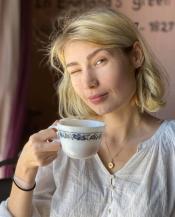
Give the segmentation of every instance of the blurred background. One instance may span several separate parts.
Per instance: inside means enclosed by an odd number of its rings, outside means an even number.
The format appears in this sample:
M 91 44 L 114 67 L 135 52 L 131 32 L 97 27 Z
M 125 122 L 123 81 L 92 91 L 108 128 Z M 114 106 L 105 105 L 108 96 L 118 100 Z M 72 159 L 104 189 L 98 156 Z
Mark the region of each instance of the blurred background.
M 91 0 L 33 0 L 29 1 L 21 0 L 0 0 L 0 180 L 8 179 L 13 176 L 16 161 L 23 146 L 31 134 L 49 126 L 53 122 L 59 118 L 58 111 L 58 103 L 56 93 L 56 87 L 59 80 L 59 76 L 50 67 L 48 60 L 47 48 L 49 44 L 51 32 L 55 29 L 59 29 L 55 22 L 57 18 L 60 22 L 65 15 L 74 14 L 86 8 L 92 8 L 100 6 L 109 7 L 121 11 L 131 18 L 137 25 L 155 54 L 167 71 L 169 78 L 166 96 L 167 103 L 166 107 L 154 115 L 165 119 L 175 118 L 175 90 L 174 92 L 175 79 L 174 67 L 175 45 L 174 41 L 175 35 L 175 0 Z

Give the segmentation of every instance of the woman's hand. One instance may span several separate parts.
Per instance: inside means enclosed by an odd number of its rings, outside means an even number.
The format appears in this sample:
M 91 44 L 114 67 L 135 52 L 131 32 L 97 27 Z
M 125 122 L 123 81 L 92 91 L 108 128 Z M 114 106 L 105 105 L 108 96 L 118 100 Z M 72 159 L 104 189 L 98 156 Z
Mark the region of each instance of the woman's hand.
M 15 175 L 28 183 L 33 183 L 38 169 L 38 167 L 47 165 L 53 161 L 56 158 L 61 146 L 60 142 L 57 138 L 57 136 L 56 129 L 52 128 L 47 128 L 49 129 L 42 130 L 30 136 L 29 140 L 24 147 L 19 158 L 16 169 L 15 174 Z
M 8 208 L 10 212 L 11 212 L 13 216 L 23 217 L 27 217 L 32 216 L 32 199 L 33 191 L 26 191 L 20 189 L 32 189 L 35 184 L 35 178 L 39 167 L 44 166 L 50 163 L 56 158 L 58 153 L 60 149 L 60 144 L 59 140 L 52 141 L 57 138 L 56 130 L 52 128 L 49 128 L 32 135 L 29 140 L 24 147 L 19 158 L 16 168 L 15 173 L 15 181 L 17 184 L 12 183 L 12 188 L 8 202 Z M 15 205 L 20 203 L 20 206 Z M 54 125 L 50 126 L 54 128 Z

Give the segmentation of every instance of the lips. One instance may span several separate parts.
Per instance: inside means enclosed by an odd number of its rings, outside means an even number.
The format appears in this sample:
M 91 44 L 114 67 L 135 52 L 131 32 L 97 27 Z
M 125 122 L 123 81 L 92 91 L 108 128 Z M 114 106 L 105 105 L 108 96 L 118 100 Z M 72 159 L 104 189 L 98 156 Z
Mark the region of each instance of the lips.
M 90 102 L 91 100 L 91 102 L 96 104 L 102 102 L 104 99 L 105 101 L 105 97 L 106 98 L 108 93 L 102 93 L 104 94 L 99 94 L 93 95 L 89 97 L 88 98 Z

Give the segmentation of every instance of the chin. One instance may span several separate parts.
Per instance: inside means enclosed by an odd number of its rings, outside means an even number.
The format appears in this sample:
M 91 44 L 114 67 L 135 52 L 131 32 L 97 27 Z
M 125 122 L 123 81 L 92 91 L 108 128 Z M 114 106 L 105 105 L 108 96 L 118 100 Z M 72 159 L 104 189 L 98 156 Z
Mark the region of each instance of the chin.
M 96 114 L 100 116 L 104 116 L 105 115 L 116 111 L 116 106 L 112 105 L 111 106 L 107 105 L 109 106 L 102 105 L 92 106 L 94 105 L 89 105 L 87 104 L 91 110 L 93 110 Z M 118 105 L 117 106 L 118 108 Z
M 102 116 L 106 115 L 112 112 L 114 110 L 110 109 L 104 109 L 98 110 L 100 109 L 96 110 L 98 109 L 93 109 L 93 110 L 97 115 Z

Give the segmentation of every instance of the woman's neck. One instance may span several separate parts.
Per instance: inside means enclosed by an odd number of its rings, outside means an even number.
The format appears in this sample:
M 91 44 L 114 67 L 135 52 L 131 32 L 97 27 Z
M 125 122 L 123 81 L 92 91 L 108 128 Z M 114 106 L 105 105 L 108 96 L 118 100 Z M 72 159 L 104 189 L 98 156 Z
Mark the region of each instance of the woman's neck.
M 150 117 L 147 113 L 140 113 L 136 107 L 132 107 L 132 108 L 121 111 L 123 112 L 118 112 L 107 114 L 103 117 L 103 119 L 106 125 L 105 132 L 106 137 L 108 138 L 109 142 L 113 142 L 118 144 L 122 144 L 125 143 L 131 139 L 135 134 L 141 125 L 141 123 L 145 121 L 146 119 Z

